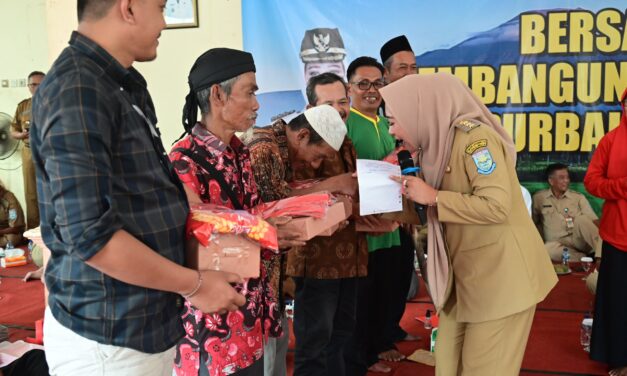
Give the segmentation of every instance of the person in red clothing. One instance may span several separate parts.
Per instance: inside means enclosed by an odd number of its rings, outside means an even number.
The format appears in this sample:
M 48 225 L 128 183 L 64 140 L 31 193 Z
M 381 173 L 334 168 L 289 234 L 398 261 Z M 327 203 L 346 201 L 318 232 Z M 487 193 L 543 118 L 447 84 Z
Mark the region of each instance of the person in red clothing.
M 195 202 L 199 198 L 202 202 L 239 210 L 249 210 L 260 202 L 258 189 L 253 176 L 249 150 L 234 133 L 245 131 L 254 125 L 259 106 L 255 94 L 257 90 L 253 57 L 247 52 L 224 48 L 215 48 L 206 52 L 197 59 L 190 72 L 188 79 L 190 90 L 183 113 L 186 136 L 175 144 L 170 155 L 174 169 L 190 194 L 190 202 Z M 187 300 L 181 316 L 186 334 L 177 345 L 174 369 L 177 376 L 254 376 L 263 374 L 263 346 L 264 336 L 279 337 L 281 333 L 279 306 L 275 292 L 271 291 L 266 263 L 261 263 L 260 278 L 250 278 L 235 286 L 236 290 L 246 297 L 246 303 L 236 311 L 204 314 Z M 269 260 L 278 256 L 268 250 L 262 250 L 262 258 Z M 197 122 L 197 112 L 200 107 L 201 119 Z
M 584 182 L 586 189 L 593 195 L 604 199 L 599 234 L 603 240 L 602 255 L 599 271 L 590 355 L 591 359 L 607 363 L 611 369 L 610 376 L 627 376 L 627 288 L 627 222 L 627 152 L 627 88 L 621 97 L 622 115 L 620 124 L 602 138 L 591 160 Z

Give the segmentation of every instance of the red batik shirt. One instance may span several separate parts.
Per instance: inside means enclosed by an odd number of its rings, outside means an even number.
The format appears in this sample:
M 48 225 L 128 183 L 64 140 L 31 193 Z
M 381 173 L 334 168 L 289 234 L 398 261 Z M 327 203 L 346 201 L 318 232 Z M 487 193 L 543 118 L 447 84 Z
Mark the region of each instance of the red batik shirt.
M 197 375 L 201 366 L 207 368 L 211 376 L 229 375 L 247 367 L 263 356 L 263 333 L 275 337 L 281 335 L 279 308 L 275 293 L 269 286 L 268 274 L 262 263 L 260 278 L 247 280 L 236 288 L 246 296 L 246 304 L 237 311 L 221 315 L 217 314 L 204 314 L 186 301 L 182 317 L 186 335 L 178 344 L 175 360 L 175 370 L 177 375 Z M 198 122 L 193 129 L 191 134 L 175 144 L 170 155 L 175 170 L 183 183 L 199 195 L 203 202 L 235 208 L 228 195 L 222 191 L 220 184 L 204 169 L 176 150 L 180 148 L 194 151 L 201 147 L 209 154 L 206 160 L 222 173 L 227 184 L 231 187 L 244 209 L 249 209 L 259 203 L 258 191 L 253 176 L 248 148 L 234 135 L 229 145 L 225 144 Z M 267 259 L 278 256 L 268 250 L 264 250 L 261 257 Z M 202 365 L 200 360 L 203 353 L 206 363 Z

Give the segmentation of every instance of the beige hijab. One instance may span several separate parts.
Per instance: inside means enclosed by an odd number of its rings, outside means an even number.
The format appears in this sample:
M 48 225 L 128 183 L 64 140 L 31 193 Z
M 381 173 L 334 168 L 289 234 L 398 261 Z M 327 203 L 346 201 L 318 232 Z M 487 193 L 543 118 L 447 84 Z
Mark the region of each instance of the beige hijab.
M 439 190 L 450 157 L 455 131 L 455 125 L 463 120 L 474 120 L 489 126 L 499 134 L 514 163 L 516 159 L 515 147 L 511 139 L 498 121 L 475 95 L 468 86 L 455 76 L 443 72 L 429 75 L 409 75 L 381 89 L 380 92 L 390 113 L 405 132 L 409 142 L 419 149 L 419 160 L 425 182 Z M 435 307 L 439 311 L 447 300 L 450 290 L 450 262 L 442 225 L 438 220 L 436 207 L 429 207 L 427 211 L 428 215 L 428 243 L 427 276 L 430 291 Z

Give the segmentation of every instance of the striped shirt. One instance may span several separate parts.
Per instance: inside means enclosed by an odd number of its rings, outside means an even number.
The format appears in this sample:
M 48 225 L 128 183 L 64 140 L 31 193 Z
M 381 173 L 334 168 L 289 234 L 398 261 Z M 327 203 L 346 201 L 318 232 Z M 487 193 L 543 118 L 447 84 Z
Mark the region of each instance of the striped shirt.
M 49 305 L 54 316 L 63 325 L 82 336 L 100 343 L 131 348 L 148 353 L 161 352 L 175 345 L 184 333 L 180 317 L 179 297 L 175 294 L 131 285 L 112 278 L 90 267 L 85 262 L 102 249 L 116 231 L 123 229 L 167 259 L 180 264 L 184 262 L 184 229 L 188 209 L 182 186 L 173 172 L 156 129 L 155 111 L 143 77 L 134 68 L 126 69 L 101 47 L 75 31 L 68 46 L 59 57 L 33 98 L 33 123 L 31 127 L 31 144 L 36 168 L 42 235 L 52 254 L 46 270 L 46 284 L 50 292 Z

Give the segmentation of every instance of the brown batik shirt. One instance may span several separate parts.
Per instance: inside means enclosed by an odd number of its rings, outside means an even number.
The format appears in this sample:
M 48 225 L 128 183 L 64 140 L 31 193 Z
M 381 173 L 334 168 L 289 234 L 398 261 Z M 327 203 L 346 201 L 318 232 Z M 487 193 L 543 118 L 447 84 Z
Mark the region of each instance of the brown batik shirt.
M 363 233 L 356 232 L 354 219 L 350 218 L 348 226 L 330 236 L 324 236 L 316 237 L 308 241 L 306 246 L 295 248 L 288 253 L 287 274 L 293 277 L 304 277 L 318 279 L 332 279 L 362 277 L 367 275 L 368 252 L 366 239 Z M 325 160 L 317 170 L 310 169 L 295 171 L 295 179 L 300 180 L 316 178 L 327 178 L 349 172 L 356 172 L 356 154 L 350 138 L 346 137 L 340 149 L 333 159 Z

